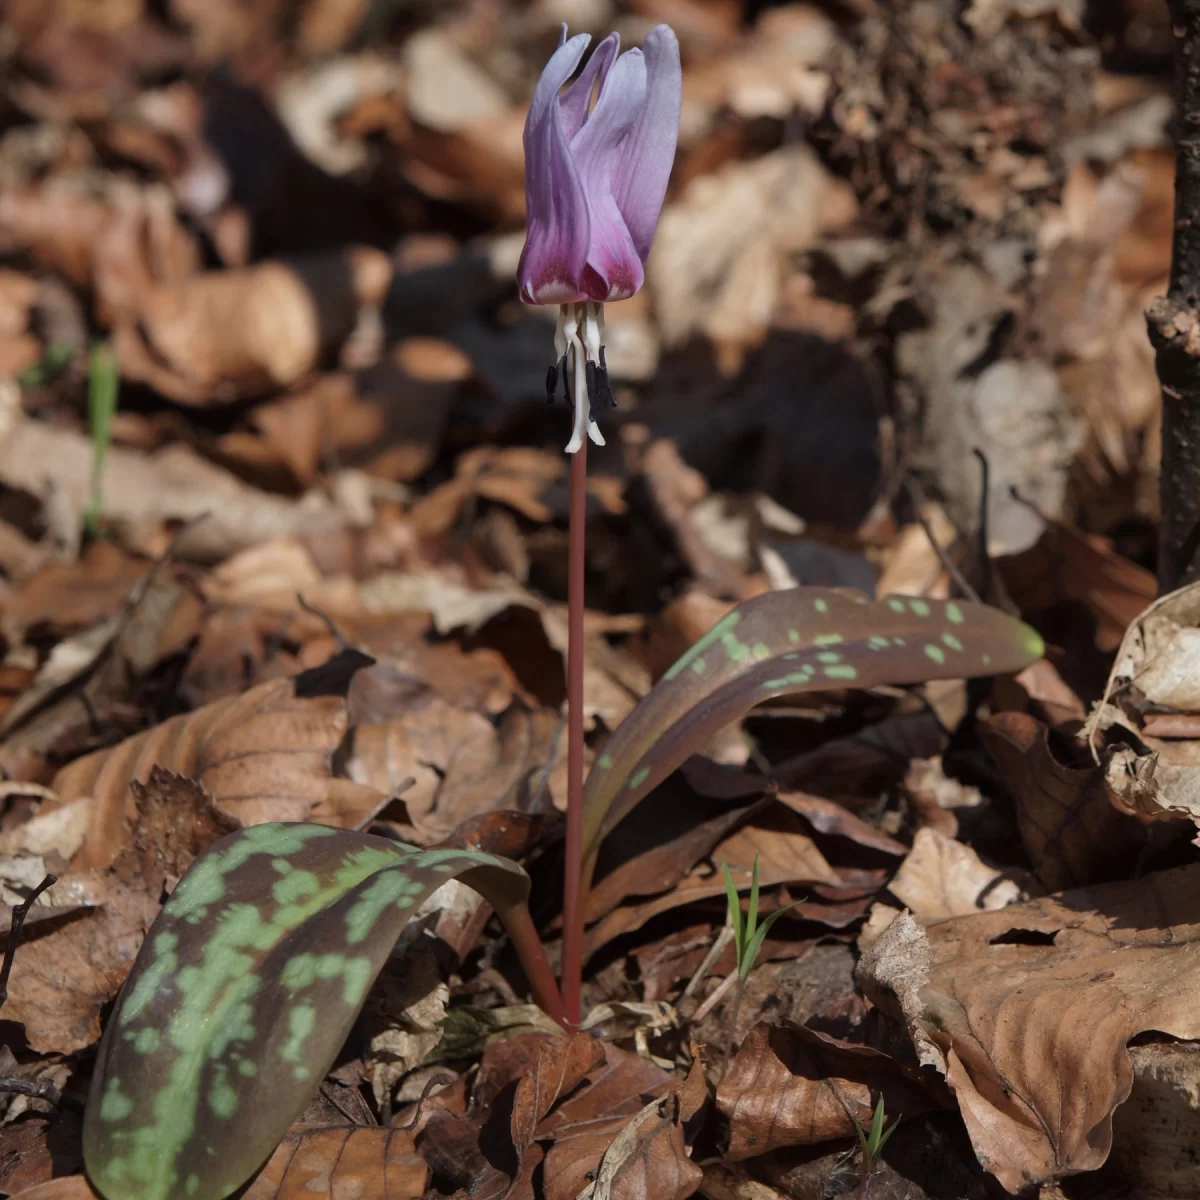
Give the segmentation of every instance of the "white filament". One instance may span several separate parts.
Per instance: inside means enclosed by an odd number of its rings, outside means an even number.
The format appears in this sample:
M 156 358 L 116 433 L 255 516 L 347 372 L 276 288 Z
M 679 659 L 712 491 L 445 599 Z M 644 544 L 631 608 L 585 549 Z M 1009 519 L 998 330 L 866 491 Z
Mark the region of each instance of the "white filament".
M 604 445 L 605 441 L 596 422 L 591 419 L 586 367 L 589 360 L 598 363 L 603 329 L 602 305 L 590 301 L 561 307 L 555 335 L 556 353 L 561 344 L 564 348 L 558 358 L 569 348 L 574 377 L 573 398 L 575 409 L 572 435 L 565 448 L 567 453 L 575 453 L 582 447 L 585 434 L 597 445 Z M 583 327 L 581 336 L 580 326 L 581 320 Z

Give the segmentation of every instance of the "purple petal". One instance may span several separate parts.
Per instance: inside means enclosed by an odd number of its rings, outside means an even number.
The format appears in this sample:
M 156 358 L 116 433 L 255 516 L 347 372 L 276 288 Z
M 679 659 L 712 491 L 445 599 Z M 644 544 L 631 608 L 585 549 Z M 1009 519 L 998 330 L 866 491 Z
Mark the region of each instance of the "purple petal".
M 592 88 L 598 74 L 602 91 L 611 66 L 618 54 L 620 43 L 619 33 L 614 32 L 602 40 L 597 46 L 575 82 L 570 85 L 560 97 L 564 133 L 569 143 L 573 139 L 587 119 Z
M 590 221 L 584 187 L 563 131 L 558 92 L 577 67 L 591 37 L 582 33 L 562 43 L 545 66 L 532 99 L 524 133 L 527 209 L 527 234 L 517 273 L 522 299 L 529 303 L 548 304 L 567 303 L 585 299 L 580 287 L 588 253 Z
M 658 25 L 647 35 L 643 47 L 647 79 L 646 100 L 633 130 L 623 147 L 613 175 L 616 201 L 641 260 L 648 256 L 665 195 L 675 153 L 680 119 L 682 78 L 678 40 L 668 25 Z
M 595 107 L 569 146 L 579 173 L 590 216 L 590 238 L 582 287 L 590 299 L 601 301 L 627 298 L 639 289 L 644 279 L 643 264 L 614 195 L 614 170 L 621 166 L 621 150 L 634 128 L 646 98 L 646 69 L 641 51 L 633 50 L 619 57 L 610 70 Z

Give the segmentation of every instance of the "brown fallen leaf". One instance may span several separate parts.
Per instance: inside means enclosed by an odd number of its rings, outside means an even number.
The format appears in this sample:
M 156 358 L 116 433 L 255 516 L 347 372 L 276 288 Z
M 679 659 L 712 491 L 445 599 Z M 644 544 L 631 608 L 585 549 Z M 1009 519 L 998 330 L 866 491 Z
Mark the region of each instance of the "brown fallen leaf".
M 703 1170 L 690 1160 L 685 1146 L 679 1094 L 672 1093 L 660 1100 L 652 1101 L 617 1134 L 593 1171 L 592 1181 L 578 1194 L 579 1200 L 633 1200 L 651 1196 L 665 1200 L 685 1200 L 697 1190 L 703 1177 Z M 559 1187 L 557 1175 L 547 1189 L 547 1200 L 557 1197 L 571 1200 L 570 1193 Z
M 103 1200 L 92 1188 L 84 1175 L 78 1174 L 58 1178 L 32 1187 L 15 1194 L 10 1200 Z
M 149 526 L 168 521 L 184 524 L 174 544 L 177 558 L 216 561 L 241 548 L 281 535 L 327 528 L 341 521 L 328 499 L 314 495 L 299 503 L 253 489 L 181 445 L 173 445 L 149 456 L 114 445 L 107 452 L 101 480 L 104 523 L 115 532 L 126 533 L 134 546 Z M 94 448 L 90 438 L 19 415 L 19 397 L 12 389 L 0 388 L 0 407 L 5 415 L 0 427 L 0 482 L 35 495 L 53 497 L 61 515 L 61 528 L 55 528 L 67 545 L 77 544 L 81 535 L 83 515 L 90 501 Z
M 42 780 L 53 774 L 53 766 L 94 745 L 98 732 L 118 728 L 138 685 L 166 657 L 183 649 L 196 631 L 204 604 L 194 590 L 161 563 L 145 572 L 112 618 L 57 643 L 33 680 L 0 720 L 0 765 L 13 779 Z
M 582 1033 L 564 1037 L 538 1033 L 513 1035 L 490 1045 L 483 1055 L 470 1107 L 462 1117 L 440 1112 L 429 1121 L 420 1148 L 438 1180 L 469 1189 L 471 1197 L 503 1197 L 507 1200 L 534 1200 L 533 1177 L 540 1165 L 546 1200 L 573 1200 L 595 1177 L 602 1160 L 618 1135 L 653 1102 L 667 1102 L 662 1123 L 643 1117 L 642 1137 L 629 1137 L 633 1156 L 623 1174 L 632 1181 L 644 1166 L 653 1166 L 653 1177 L 672 1189 L 694 1177 L 677 1128 L 679 1116 L 694 1112 L 703 1099 L 694 1076 L 682 1083 L 654 1063 Z M 659 1195 L 655 1190 L 612 1193 L 625 1196 Z M 682 1197 L 692 1192 L 669 1190 L 662 1194 Z
M 53 784 L 64 802 L 86 795 L 94 798 L 89 831 L 78 865 L 103 868 L 120 852 L 131 781 L 147 780 L 154 765 L 196 779 L 219 807 L 244 825 L 274 820 L 312 820 L 352 827 L 377 809 L 386 797 L 373 789 L 334 775 L 333 757 L 348 729 L 344 674 L 369 660 L 361 655 L 340 668 L 334 663 L 291 679 L 275 680 L 171 719 L 112 748 L 78 759 L 58 773 Z M 310 682 L 327 669 L 344 677 L 322 690 Z
M 1022 889 L 1010 873 L 987 866 L 971 847 L 928 828 L 917 831 L 911 851 L 887 887 L 922 925 L 982 910 L 996 910 L 1023 898 Z
M 765 888 L 783 884 L 825 884 L 838 889 L 845 883 L 809 836 L 806 825 L 797 815 L 777 804 L 722 840 L 709 854 L 714 867 L 704 863 L 694 868 L 669 891 L 637 903 L 615 908 L 586 932 L 584 954 L 589 955 L 614 938 L 639 929 L 654 916 L 694 901 L 725 895 L 725 886 L 719 863 L 728 865 L 738 890 L 749 889 L 754 861 L 758 858 L 760 885 Z
M 586 920 L 597 921 L 629 898 L 670 892 L 700 860 L 707 858 L 732 829 L 767 804 L 765 779 L 695 757 L 661 786 L 654 803 L 638 807 L 606 838 L 598 861 L 597 878 L 588 894 Z
M 147 383 L 178 402 L 201 405 L 253 396 L 297 382 L 350 337 L 363 311 L 378 309 L 391 279 L 391 265 L 385 253 L 366 247 L 353 247 L 341 252 L 258 264 L 253 267 L 201 274 L 167 286 L 151 286 L 141 297 L 131 320 L 116 327 L 116 346 L 124 375 Z
M 1182 1040 L 1200 1038 L 1200 1021 L 1193 998 L 1200 980 L 1200 868 L 1192 865 L 1134 880 L 1079 889 L 989 912 L 946 920 L 922 930 L 909 915 L 898 916 L 863 958 L 856 976 L 871 1000 L 905 1025 L 922 1063 L 936 1067 L 954 1091 L 979 1160 L 1010 1192 L 1058 1176 L 1097 1169 L 1107 1158 L 1112 1141 L 1112 1113 L 1130 1094 L 1133 1076 L 1127 1042 L 1149 1029 Z
M 155 767 L 144 786 L 135 784 L 131 791 L 136 808 L 125 846 L 108 868 L 68 873 L 54 885 L 54 904 L 77 904 L 81 910 L 66 919 L 40 925 L 28 923 L 9 985 L 5 1016 L 22 1023 L 31 1048 L 41 1052 L 74 1053 L 90 1045 L 100 1037 L 100 1013 L 124 981 L 148 928 L 157 915 L 164 888 L 172 887 L 194 858 L 213 841 L 236 828 L 238 824 L 216 810 L 202 788 L 193 781 Z
M 739 1048 L 717 1090 L 717 1107 L 730 1125 L 729 1158 L 735 1161 L 763 1154 L 784 1146 L 803 1145 L 855 1136 L 855 1120 L 869 1128 L 876 1099 L 883 1098 L 888 1114 L 917 1115 L 939 1105 L 919 1081 L 909 1077 L 892 1057 L 870 1046 L 847 1042 L 789 1020 L 777 1025 L 762 1021 L 754 1027 Z
M 36 1185 L 50 1183 L 56 1175 L 83 1170 L 82 1147 L 82 1116 L 59 1110 L 55 1113 L 25 1113 L 20 1120 L 11 1120 L 0 1129 L 0 1190 L 9 1195 L 18 1194 Z
M 242 1194 L 244 1200 L 342 1200 L 343 1196 L 359 1200 L 418 1200 L 426 1191 L 429 1168 L 415 1152 L 412 1135 L 404 1129 L 363 1126 L 341 1126 L 324 1128 L 314 1127 L 288 1133 L 260 1172 Z
M 1083 605 L 1096 620 L 1096 644 L 1102 651 L 1113 651 L 1129 626 L 1155 597 L 1158 588 L 1153 573 L 1116 554 L 1103 539 L 1094 537 L 1061 522 L 1049 522 L 1036 544 L 1018 554 L 999 558 L 996 563 L 1008 591 L 1022 612 L 1036 612 L 1067 599 Z
M 1015 802 L 1018 829 L 1038 880 L 1050 891 L 1115 878 L 1126 872 L 1131 858 L 1145 842 L 1145 828 L 1116 808 L 1104 768 L 1090 764 L 1079 769 L 1062 765 L 1051 752 L 1048 729 L 1029 714 L 1009 712 L 994 714 L 982 728 L 983 739 L 1003 775 Z

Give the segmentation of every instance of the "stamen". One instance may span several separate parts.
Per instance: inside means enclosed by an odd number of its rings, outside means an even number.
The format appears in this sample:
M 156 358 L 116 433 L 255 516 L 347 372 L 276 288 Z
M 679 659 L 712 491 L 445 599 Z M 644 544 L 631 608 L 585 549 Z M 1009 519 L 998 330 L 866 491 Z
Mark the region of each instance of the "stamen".
M 557 388 L 559 372 L 559 367 L 557 362 L 549 365 L 547 369 L 546 382 L 546 404 L 553 405 Z

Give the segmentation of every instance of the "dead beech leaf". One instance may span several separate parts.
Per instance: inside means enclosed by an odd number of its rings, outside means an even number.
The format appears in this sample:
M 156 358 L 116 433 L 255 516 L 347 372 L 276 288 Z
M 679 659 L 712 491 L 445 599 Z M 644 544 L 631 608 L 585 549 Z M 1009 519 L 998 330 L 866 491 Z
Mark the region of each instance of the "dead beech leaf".
M 116 614 L 98 625 L 58 642 L 28 688 L 14 702 L 0 722 L 0 765 L 12 778 L 48 779 L 53 769 L 48 760 L 63 761 L 94 744 L 95 731 L 108 725 L 133 697 L 137 683 L 168 655 L 183 648 L 196 630 L 204 605 L 193 590 L 161 563 L 144 572 Z
M 869 1128 L 875 1102 L 882 1095 L 888 1114 L 916 1115 L 937 1106 L 928 1092 L 917 1082 L 909 1078 L 891 1056 L 866 1045 L 847 1042 L 789 1020 L 779 1024 L 761 1022 L 752 1029 L 739 1048 L 717 1090 L 717 1106 L 730 1125 L 729 1158 L 736 1161 L 788 1146 L 809 1144 L 855 1136 L 855 1119 Z
M 1104 767 L 1091 765 L 1076 769 L 1059 763 L 1050 749 L 1047 728 L 1029 714 L 1008 712 L 992 715 L 983 728 L 984 741 L 1000 769 L 1013 796 L 1020 835 L 1038 880 L 1050 891 L 1115 878 L 1127 870 L 1131 855 L 1144 841 L 1144 831 L 1137 821 L 1119 811 L 1114 803 Z
M 100 867 L 110 864 L 120 850 L 131 781 L 145 781 L 154 765 L 196 779 L 220 809 L 246 825 L 277 820 L 314 821 L 353 827 L 385 798 L 370 788 L 333 775 L 333 756 L 346 733 L 348 722 L 345 697 L 336 690 L 306 694 L 306 680 L 332 665 L 293 678 L 274 680 L 171 719 L 112 748 L 93 753 L 68 765 L 55 776 L 54 786 L 64 802 L 83 796 L 94 797 L 88 837 L 80 856 L 80 867 Z
M 652 1100 L 670 1100 L 683 1083 L 650 1061 L 582 1033 L 566 1036 L 533 1033 L 513 1035 L 489 1046 L 484 1052 L 468 1112 L 461 1116 L 441 1111 L 428 1122 L 420 1149 L 438 1178 L 468 1189 L 471 1196 L 511 1200 L 534 1200 L 533 1176 L 540 1166 L 546 1200 L 574 1200 L 595 1176 L 599 1164 L 616 1137 Z M 666 1171 L 681 1178 L 690 1174 L 668 1145 Z M 646 1129 L 659 1136 L 652 1139 L 655 1161 L 663 1151 L 658 1140 L 670 1130 Z M 628 1197 L 659 1194 L 636 1192 L 614 1192 Z M 636 1175 L 636 1161 L 627 1169 Z
M 684 1200 L 696 1191 L 704 1173 L 688 1156 L 684 1142 L 680 1099 L 676 1092 L 659 1100 L 651 1101 L 613 1140 L 596 1167 L 594 1180 L 579 1193 L 579 1200 L 633 1200 L 651 1196 L 665 1200 Z
M 163 889 L 173 886 L 194 858 L 216 839 L 238 826 L 216 810 L 196 782 L 155 768 L 146 783 L 132 789 L 136 810 L 126 845 L 106 869 L 74 872 L 61 878 L 54 888 L 54 904 L 79 904 L 80 912 L 44 926 L 27 923 L 19 969 L 13 971 L 5 1015 L 23 1025 L 31 1048 L 43 1052 L 74 1053 L 92 1044 L 100 1035 L 100 1012 L 122 985 L 149 926 L 158 914 Z
M 418 1200 L 425 1192 L 429 1168 L 416 1153 L 411 1133 L 403 1129 L 364 1126 L 310 1127 L 287 1134 L 257 1177 L 243 1193 L 243 1200 L 342 1200 L 343 1196 L 358 1200 Z
M 287 1135 L 245 1194 L 245 1200 L 335 1200 L 352 1195 L 357 1200 L 414 1200 L 424 1194 L 429 1168 L 415 1152 L 411 1134 L 404 1129 L 350 1126 L 306 1129 Z
M 13 1195 L 10 1200 L 103 1200 L 92 1188 L 83 1174 L 57 1178 L 34 1186 Z
M 690 902 L 725 895 L 725 886 L 719 864 L 726 863 L 739 890 L 749 889 L 754 861 L 758 857 L 760 885 L 765 888 L 781 884 L 824 884 L 837 888 L 844 880 L 827 862 L 798 816 L 777 805 L 723 839 L 709 854 L 714 866 L 705 863 L 694 868 L 673 888 L 652 898 L 613 909 L 586 932 L 584 952 L 589 955 L 616 937 L 637 930 L 653 917 Z
M 910 852 L 887 887 L 922 925 L 978 911 L 999 909 L 1022 898 L 1022 888 L 1005 872 L 985 865 L 973 849 L 930 828 L 919 829 Z
M 1157 586 L 1154 574 L 1115 553 L 1105 541 L 1060 522 L 1050 522 L 1034 545 L 1020 553 L 998 559 L 997 564 L 1005 584 L 1015 603 L 1025 612 L 1037 612 L 1069 598 L 1085 606 L 1096 620 L 1096 645 L 1105 652 L 1115 649 L 1128 627 L 1155 597 Z
M 936 1067 L 954 1091 L 979 1161 L 1011 1192 L 1062 1175 L 1098 1169 L 1107 1158 L 1112 1141 L 1112 1111 L 1129 1096 L 1133 1078 L 1127 1042 L 1148 1029 L 1185 1041 L 1200 1038 L 1200 1015 L 1193 1000 L 1200 982 L 1200 867 L 1191 865 L 1125 882 L 1083 888 L 921 928 L 906 914 L 897 917 L 863 958 L 856 977 L 875 1003 L 905 1024 L 921 1062 Z
M 205 273 L 168 286 L 150 287 L 137 306 L 136 321 L 117 325 L 116 345 L 124 373 L 185 404 L 209 404 L 258 395 L 299 380 L 350 337 L 363 310 L 377 308 L 391 279 L 391 265 L 385 253 L 364 246 L 340 252 L 259 264 L 249 268 Z
M 174 445 L 148 456 L 116 445 L 108 449 L 101 481 L 104 521 L 116 531 L 129 533 L 133 545 L 148 526 L 165 520 L 184 523 L 174 547 L 177 558 L 217 561 L 236 550 L 282 535 L 328 528 L 340 521 L 331 503 L 315 494 L 298 503 L 248 487 L 228 472 L 204 460 L 183 445 Z M 0 390 L 0 482 L 35 495 L 51 494 L 62 507 L 64 542 L 78 542 L 90 496 L 93 448 L 91 439 L 20 415 L 19 395 Z

